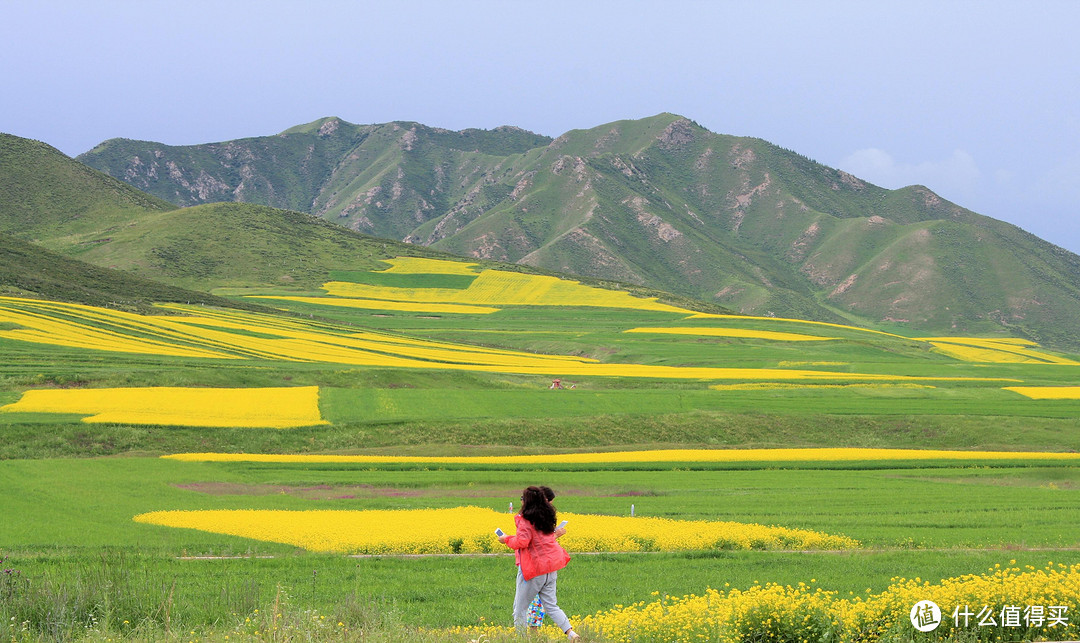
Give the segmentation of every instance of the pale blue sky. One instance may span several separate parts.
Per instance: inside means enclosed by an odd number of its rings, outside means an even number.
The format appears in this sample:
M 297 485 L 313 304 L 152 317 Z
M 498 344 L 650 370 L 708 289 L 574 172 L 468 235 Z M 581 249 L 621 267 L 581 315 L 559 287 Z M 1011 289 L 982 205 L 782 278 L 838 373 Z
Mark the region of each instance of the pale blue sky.
M 270 134 L 332 114 L 358 124 L 406 120 L 455 129 L 513 124 L 547 135 L 667 111 L 683 114 L 716 132 L 760 137 L 889 188 L 920 182 L 961 205 L 1012 223 L 1077 253 L 1080 247 L 1080 2 L 512 2 L 126 1 L 75 2 L 0 0 L 0 131 L 42 140 L 73 156 L 112 136 L 191 144 Z

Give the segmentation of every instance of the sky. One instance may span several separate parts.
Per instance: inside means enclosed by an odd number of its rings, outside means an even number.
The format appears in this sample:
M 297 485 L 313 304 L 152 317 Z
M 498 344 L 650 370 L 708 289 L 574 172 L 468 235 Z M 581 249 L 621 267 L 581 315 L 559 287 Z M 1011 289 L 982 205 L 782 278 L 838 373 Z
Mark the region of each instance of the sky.
M 1080 252 L 1080 37 L 1080 2 L 842 1 L 648 2 L 594 0 L 377 2 L 249 0 L 113 1 L 0 0 L 0 131 L 43 141 L 73 157 L 114 136 L 180 145 L 268 135 L 330 115 L 361 124 L 406 120 L 452 129 L 514 125 L 547 135 L 666 112 L 680 113 L 717 133 L 759 137 L 889 189 L 918 183 L 969 209 L 1007 221 L 1073 252 Z

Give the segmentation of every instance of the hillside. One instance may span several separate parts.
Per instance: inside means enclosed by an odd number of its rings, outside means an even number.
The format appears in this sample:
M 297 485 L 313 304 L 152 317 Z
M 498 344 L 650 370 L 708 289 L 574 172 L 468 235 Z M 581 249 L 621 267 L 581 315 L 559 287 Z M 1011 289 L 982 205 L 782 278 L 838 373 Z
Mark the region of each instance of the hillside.
M 165 284 L 204 292 L 223 287 L 277 287 L 293 290 L 314 290 L 340 273 L 385 268 L 384 259 L 402 256 L 453 258 L 436 250 L 353 232 L 309 214 L 247 203 L 213 203 L 179 209 L 79 163 L 47 145 L 6 135 L 4 164 L 0 164 L 0 189 L 22 199 L 0 200 L 0 230 L 20 239 L 33 239 L 37 244 L 19 246 L 18 261 L 10 261 L 12 279 L 5 281 L 17 292 L 23 288 L 14 277 L 29 278 L 51 265 L 58 267 L 47 278 L 57 299 L 99 304 L 124 300 L 123 290 L 151 293 Z M 645 287 L 591 280 L 594 284 L 628 290 L 642 297 L 660 297 L 683 307 L 712 312 L 727 312 L 721 307 Z M 111 293 L 107 299 L 86 294 L 99 289 L 98 282 L 122 279 L 117 272 L 90 275 L 88 264 L 121 270 L 142 278 L 119 289 L 104 289 Z M 162 301 L 202 301 L 187 291 L 187 295 L 162 295 Z M 60 256 L 44 252 L 45 248 L 88 263 L 65 263 Z M 527 266 L 500 266 L 504 269 L 534 273 L 544 272 Z M 84 297 L 64 296 L 60 286 L 86 292 Z M 30 208 L 23 203 L 41 203 Z
M 78 159 L 178 204 L 232 199 L 290 205 L 359 231 L 406 240 L 461 255 L 519 263 L 562 272 L 645 285 L 717 303 L 745 313 L 812 318 L 937 333 L 1017 333 L 1051 345 L 1076 346 L 1080 338 L 1069 321 L 1080 314 L 1080 258 L 1011 225 L 969 211 L 920 186 L 888 191 L 759 139 L 717 135 L 678 115 L 663 115 L 572 131 L 551 141 L 513 128 L 448 132 L 413 123 L 356 126 L 331 117 L 269 137 L 181 148 L 126 140 L 107 141 Z
M 155 302 L 173 302 L 196 303 L 235 308 L 257 309 L 257 306 L 213 296 L 206 293 L 171 286 L 132 275 L 123 271 L 104 268 L 66 257 L 4 234 L 0 234 L 0 296 L 33 296 L 63 302 L 68 302 L 133 311 L 147 311 Z
M 68 254 L 84 254 L 93 246 L 105 245 L 110 239 L 107 235 L 123 235 L 139 218 L 159 216 L 176 210 L 176 206 L 143 193 L 122 182 L 73 161 L 54 148 L 38 141 L 0 134 L 0 294 L 7 296 L 35 296 L 53 300 L 130 310 L 146 310 L 155 302 L 188 302 L 240 308 L 258 308 L 251 305 L 161 283 L 124 272 L 77 260 L 27 241 L 42 240 L 68 250 Z M 94 237 L 88 244 L 83 237 Z
M 228 201 L 248 202 L 317 214 L 355 230 L 377 236 L 401 239 L 418 225 L 442 213 L 467 196 L 468 189 L 478 178 L 489 176 L 505 157 L 547 145 L 552 139 L 514 128 L 453 132 L 412 123 L 393 123 L 382 125 L 354 125 L 335 118 L 325 118 L 272 136 L 196 146 L 164 146 L 153 142 L 113 139 L 78 157 L 80 161 L 127 182 L 141 190 L 181 206 Z
M 325 281 L 334 269 L 366 269 L 377 265 L 376 259 L 410 253 L 433 254 L 421 248 L 356 234 L 303 213 L 243 203 L 218 203 L 182 209 L 75 161 L 46 144 L 4 134 L 0 138 L 0 231 L 15 238 L 4 238 L 4 252 L 14 270 L 25 264 L 29 275 L 53 265 L 69 270 L 72 282 L 99 281 L 104 273 L 89 274 L 87 265 L 65 262 L 57 255 L 40 250 L 41 257 L 33 257 L 39 246 L 15 243 L 15 239 L 32 240 L 50 250 L 99 266 L 124 270 L 149 280 L 202 290 L 229 285 L 278 284 L 313 287 Z
M 61 152 L 42 142 L 0 133 L 0 231 L 30 240 L 39 237 L 51 237 L 79 231 L 85 228 L 101 228 L 103 223 L 118 224 L 145 212 L 163 212 L 177 209 L 175 205 L 144 193 L 123 182 L 71 160 Z

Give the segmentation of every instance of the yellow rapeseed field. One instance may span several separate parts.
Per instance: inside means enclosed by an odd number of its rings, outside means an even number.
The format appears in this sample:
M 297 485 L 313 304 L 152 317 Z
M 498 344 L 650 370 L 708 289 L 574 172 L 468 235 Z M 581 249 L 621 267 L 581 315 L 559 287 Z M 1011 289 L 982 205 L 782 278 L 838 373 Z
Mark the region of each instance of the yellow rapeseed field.
M 1041 361 L 1026 355 L 1019 354 L 1009 351 L 1002 351 L 986 347 L 979 347 L 947 342 L 930 342 L 935 349 L 948 356 L 961 361 L 985 363 L 1042 363 Z
M 836 339 L 832 337 L 773 331 L 728 328 L 706 327 L 641 327 L 629 329 L 623 332 L 630 333 L 669 334 L 721 337 L 759 339 L 778 341 L 820 341 Z
M 259 296 L 247 296 L 250 298 L 291 301 L 310 304 L 349 308 L 442 314 L 491 314 L 501 310 L 493 307 L 461 304 L 391 301 L 387 300 L 339 297 L 317 297 L 261 295 Z
M 214 350 L 196 338 L 173 335 L 153 327 L 142 315 L 75 304 L 5 297 L 0 297 L 0 321 L 15 324 L 18 328 L 0 331 L 0 337 L 28 342 L 118 352 L 189 357 L 218 358 L 232 358 L 236 356 Z M 149 329 L 157 338 L 136 334 Z
M 824 641 L 874 643 L 880 640 L 912 640 L 916 633 L 910 621 L 911 610 L 919 601 L 928 600 L 938 604 L 942 615 L 933 636 L 937 641 L 960 635 L 965 640 L 1078 640 L 1080 626 L 1074 610 L 1080 603 L 1080 566 L 1050 565 L 1043 569 L 996 566 L 984 574 L 955 577 L 934 584 L 918 579 L 897 579 L 882 593 L 843 599 L 835 593 L 803 582 L 795 586 L 755 585 L 747 589 L 707 589 L 702 595 L 664 596 L 626 606 L 619 605 L 581 620 L 581 625 L 617 642 L 662 641 L 674 643 L 761 641 Z
M 554 277 L 485 269 L 466 289 L 438 288 L 411 288 L 379 286 L 337 281 L 324 284 L 323 288 L 332 296 L 408 302 L 464 304 L 494 306 L 518 305 L 541 306 L 580 306 L 663 311 L 687 314 L 693 312 L 661 303 L 654 298 L 639 298 L 628 293 L 585 286 L 576 281 L 564 280 Z
M 405 274 L 461 275 L 475 276 L 477 273 L 472 269 L 479 264 L 466 262 L 414 257 L 399 257 L 391 259 L 385 259 L 384 262 L 391 264 L 390 268 L 374 272 Z
M 28 412 L 86 414 L 83 423 L 122 423 L 211 427 L 253 427 L 284 428 L 328 424 L 319 414 L 318 387 L 268 388 L 206 388 L 149 387 L 143 388 L 71 389 L 26 390 L 19 401 L 0 408 L 0 412 Z
M 887 332 L 834 323 L 788 318 L 723 314 L 701 313 L 694 313 L 688 318 L 693 319 L 720 319 L 738 321 L 742 321 L 753 320 L 758 321 L 781 322 L 813 325 L 882 335 L 904 339 L 910 339 L 910 338 Z
M 1080 399 L 1080 386 L 1045 386 L 1041 387 L 1005 387 L 1005 390 L 1013 391 L 1031 399 L 1044 400 L 1052 399 L 1071 400 Z
M 505 456 L 391 456 L 369 455 L 320 455 L 189 453 L 174 454 L 161 457 L 185 461 L 246 462 L 342 463 L 512 464 L 591 464 L 595 463 L 702 462 L 855 461 L 910 460 L 983 460 L 1006 459 L 1035 460 L 1080 460 L 1080 453 L 981 451 L 853 448 L 791 448 L 787 449 L 685 449 Z
M 776 390 L 823 389 L 828 390 L 851 389 L 889 390 L 896 389 L 935 389 L 935 386 L 910 383 L 867 383 L 845 384 L 805 384 L 778 382 L 761 382 L 755 383 L 721 384 L 713 385 L 708 388 L 720 391 L 735 390 Z
M 513 516 L 486 508 L 459 507 L 443 509 L 345 511 L 341 510 L 311 510 L 307 511 L 253 510 L 164 511 L 135 516 L 137 522 L 192 529 L 289 544 L 312 551 L 364 554 L 430 554 L 508 552 L 493 534 L 496 527 L 513 534 Z M 858 542 L 850 538 L 805 530 L 730 522 L 708 521 L 684 521 L 645 517 L 626 517 L 560 513 L 559 517 L 570 522 L 568 533 L 560 541 L 570 551 L 676 551 L 730 549 L 849 549 L 859 547 Z
M 808 361 L 786 360 L 778 361 L 778 367 L 807 366 L 845 366 L 850 364 L 850 362 L 830 361 Z
M 986 339 L 982 338 L 944 337 L 926 337 L 918 340 L 929 342 L 937 350 L 949 356 L 963 361 L 989 363 L 1022 363 L 1068 365 L 1080 365 L 1074 360 L 1031 349 L 1038 346 L 1035 342 L 1018 338 Z
M 352 328 L 317 322 L 242 311 L 173 304 L 160 306 L 179 315 L 143 315 L 66 303 L 0 297 L 0 315 L 21 328 L 0 331 L 0 336 L 29 342 L 103 350 L 224 359 L 256 359 L 347 364 L 367 366 L 457 370 L 569 377 L 584 376 L 714 380 L 804 380 L 866 382 L 943 380 L 958 381 L 1003 381 L 992 378 L 917 377 L 867 373 L 848 373 L 799 369 L 684 367 L 617 363 L 607 364 L 583 357 L 538 354 L 408 338 L 384 332 L 367 331 L 358 333 Z M 648 306 L 650 301 L 634 298 L 624 293 L 611 293 Z M 551 278 L 550 286 L 568 283 Z M 504 273 L 514 279 L 524 275 Z

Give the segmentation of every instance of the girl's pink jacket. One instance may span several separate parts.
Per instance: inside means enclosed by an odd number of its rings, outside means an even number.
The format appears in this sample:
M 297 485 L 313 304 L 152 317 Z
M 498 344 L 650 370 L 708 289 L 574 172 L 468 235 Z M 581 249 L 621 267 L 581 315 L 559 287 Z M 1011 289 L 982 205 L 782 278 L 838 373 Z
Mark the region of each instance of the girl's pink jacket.
M 515 550 L 516 560 L 521 569 L 522 575 L 525 580 L 529 580 L 537 576 L 553 572 L 565 567 L 570 560 L 570 556 L 563 547 L 559 545 L 554 534 L 545 534 L 537 530 L 529 521 L 518 513 L 515 517 L 516 534 L 507 538 L 506 545 Z

